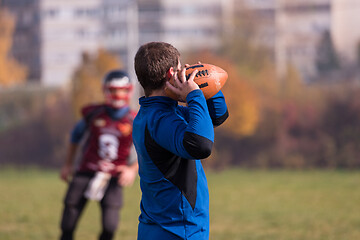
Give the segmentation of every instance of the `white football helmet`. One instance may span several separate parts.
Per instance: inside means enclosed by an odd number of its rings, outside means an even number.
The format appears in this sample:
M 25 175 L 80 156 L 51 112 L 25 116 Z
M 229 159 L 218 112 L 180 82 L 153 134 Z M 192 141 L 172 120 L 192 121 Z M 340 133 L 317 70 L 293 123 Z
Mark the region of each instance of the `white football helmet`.
M 133 86 L 127 73 L 121 70 L 113 70 L 108 73 L 104 78 L 103 83 L 103 88 L 105 96 L 106 103 L 115 108 L 120 108 L 128 105 L 131 97 Z M 124 89 L 128 90 L 128 94 L 117 95 L 113 93 L 113 89 Z

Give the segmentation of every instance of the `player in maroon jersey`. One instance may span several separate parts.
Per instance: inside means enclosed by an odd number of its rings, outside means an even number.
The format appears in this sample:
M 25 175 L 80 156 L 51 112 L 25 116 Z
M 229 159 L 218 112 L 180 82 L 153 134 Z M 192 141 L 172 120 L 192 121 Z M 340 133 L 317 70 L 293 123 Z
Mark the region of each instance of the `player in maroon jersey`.
M 64 207 L 61 224 L 61 240 L 66 240 L 73 239 L 74 232 L 79 218 L 86 204 L 88 199 L 99 201 L 102 212 L 102 231 L 99 237 L 100 240 L 112 239 L 117 228 L 119 220 L 119 211 L 122 206 L 122 187 L 131 185 L 137 175 L 138 166 L 133 144 L 132 139 L 132 123 L 136 113 L 130 109 L 129 103 L 133 87 L 129 77 L 124 71 L 116 70 L 108 73 L 105 77 L 103 83 L 103 88 L 106 101 L 104 104 L 87 106 L 82 109 L 83 118 L 75 125 L 71 135 L 71 143 L 69 147 L 67 158 L 63 167 L 62 167 L 60 175 L 63 180 L 69 182 L 70 177 L 73 173 L 64 201 Z M 82 146 L 82 150 L 78 167 L 74 170 L 74 161 L 78 147 L 81 141 Z

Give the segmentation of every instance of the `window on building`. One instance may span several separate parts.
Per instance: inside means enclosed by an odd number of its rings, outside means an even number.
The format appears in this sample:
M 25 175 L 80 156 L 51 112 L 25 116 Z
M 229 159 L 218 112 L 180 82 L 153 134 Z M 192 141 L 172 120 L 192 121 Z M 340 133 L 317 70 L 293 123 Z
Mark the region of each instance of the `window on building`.
M 80 17 L 78 18 L 83 17 L 85 16 L 85 9 L 81 8 L 79 8 L 75 10 L 75 17 Z
M 99 15 L 100 11 L 100 10 L 93 8 L 77 8 L 74 12 L 75 17 L 80 18 L 86 17 L 91 18 L 97 17 Z
M 52 9 L 48 9 L 44 10 L 42 15 L 44 16 L 42 17 L 49 18 L 54 18 L 59 16 L 59 11 L 60 13 L 59 9 L 53 8 Z

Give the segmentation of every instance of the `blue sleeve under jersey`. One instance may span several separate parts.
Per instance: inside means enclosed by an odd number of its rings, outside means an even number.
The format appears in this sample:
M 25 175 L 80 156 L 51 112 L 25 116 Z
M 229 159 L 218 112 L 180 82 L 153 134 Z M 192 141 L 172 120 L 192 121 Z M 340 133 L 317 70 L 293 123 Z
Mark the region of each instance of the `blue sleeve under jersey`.
M 81 139 L 86 131 L 86 125 L 87 127 L 85 120 L 84 121 L 83 119 L 76 123 L 76 124 L 71 133 L 70 142 L 74 144 L 80 143 Z

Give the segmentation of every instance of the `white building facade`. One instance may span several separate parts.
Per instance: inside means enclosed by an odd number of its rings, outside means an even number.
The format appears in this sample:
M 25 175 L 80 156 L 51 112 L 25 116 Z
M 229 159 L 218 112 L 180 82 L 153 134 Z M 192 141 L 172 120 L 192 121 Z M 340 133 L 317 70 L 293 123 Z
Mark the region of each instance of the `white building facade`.
M 131 62 L 128 57 L 134 54 L 133 50 L 138 46 L 137 11 L 136 5 L 134 1 L 120 0 L 74 0 L 70 1 L 56 0 L 41 0 L 41 11 L 42 19 L 41 24 L 43 44 L 41 50 L 43 65 L 42 83 L 45 85 L 54 85 L 58 86 L 68 82 L 71 78 L 75 68 L 81 61 L 82 52 L 87 52 L 91 54 L 95 54 L 100 47 L 106 49 L 117 55 L 123 62 L 126 68 L 130 69 Z
M 18 20 L 14 39 L 16 40 L 12 51 L 17 59 L 24 64 L 28 66 L 31 78 L 36 78 L 33 82 L 39 82 L 45 86 L 62 86 L 69 82 L 75 69 L 81 62 L 83 53 L 95 54 L 99 48 L 104 48 L 118 55 L 123 62 L 126 68 L 131 69 L 129 56 L 134 55 L 134 49 L 138 48 L 137 10 L 136 5 L 136 1 L 128 0 L 30 0 L 26 1 L 21 0 L 6 0 L 2 4 L 13 12 Z M 37 39 L 36 44 L 28 44 L 31 39 Z
M 360 30 L 357 26 L 360 21 L 360 0 L 252 0 L 233 0 L 237 3 L 241 2 L 242 6 L 257 12 L 266 11 L 273 14 L 269 14 L 263 25 L 265 27 L 260 31 L 259 35 L 268 36 L 264 42 L 260 38 L 260 42 L 274 50 L 274 56 L 278 75 L 280 79 L 285 76 L 288 66 L 295 67 L 299 72 L 305 81 L 311 81 L 318 76 L 319 72 L 317 66 L 318 48 L 325 33 L 329 32 L 335 50 L 337 55 L 343 64 L 354 64 L 355 61 L 359 61 L 358 53 L 360 40 Z
M 101 31 L 101 22 L 99 21 L 100 7 L 100 0 L 90 0 L 86 1 L 78 0 L 69 1 L 55 0 L 50 1 L 42 0 L 40 5 L 41 13 L 41 30 L 42 42 L 40 51 L 42 62 L 42 74 L 41 81 L 43 85 L 50 86 L 58 86 L 67 82 L 71 79 L 74 69 L 81 61 L 81 57 L 83 52 L 95 53 L 100 45 Z
M 73 72 L 80 62 L 83 52 L 95 53 L 99 48 L 104 48 L 116 54 L 123 62 L 127 70 L 134 76 L 133 59 L 138 48 L 141 44 L 152 41 L 163 41 L 171 43 L 182 52 L 207 49 L 216 50 L 221 46 L 224 36 L 231 36 L 234 15 L 241 18 L 241 7 L 250 9 L 257 14 L 255 19 L 260 27 L 254 42 L 265 45 L 273 51 L 276 65 L 279 76 L 284 76 L 289 65 L 298 69 L 305 81 L 309 81 L 317 75 L 316 60 L 319 42 L 326 30 L 330 32 L 338 54 L 348 62 L 356 61 L 360 34 L 360 29 L 356 24 L 360 22 L 360 0 L 354 0 L 191 0 L 184 0 L 180 3 L 175 0 L 29 0 L 3 0 L 6 6 L 10 6 L 16 13 L 19 20 L 14 40 L 16 43 L 13 49 L 14 55 L 29 67 L 32 77 L 38 77 L 45 86 L 60 86 L 70 81 Z
M 168 42 L 177 47 L 180 51 L 184 50 L 188 50 L 208 48 L 215 48 L 219 47 L 222 28 L 223 28 L 223 14 L 222 1 L 216 0 L 200 0 L 196 1 L 190 0 L 179 1 L 173 0 L 138 0 L 139 18 L 139 36 L 140 44 L 152 41 L 161 41 Z
M 331 0 L 295 0 L 291 1 L 281 0 L 277 0 L 276 5 L 276 34 L 275 57 L 278 74 L 280 78 L 285 76 L 288 66 L 295 67 L 306 81 L 309 81 L 319 73 L 316 66 L 317 52 L 320 41 L 326 31 L 331 31 Z
M 360 0 L 332 0 L 332 18 L 331 25 L 332 33 L 334 44 L 342 60 L 348 63 L 359 61 L 358 57 L 358 52 L 360 45 L 360 28 L 358 27 L 360 23 Z

